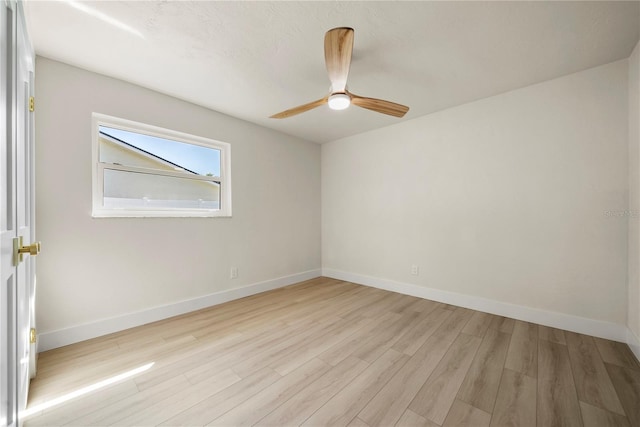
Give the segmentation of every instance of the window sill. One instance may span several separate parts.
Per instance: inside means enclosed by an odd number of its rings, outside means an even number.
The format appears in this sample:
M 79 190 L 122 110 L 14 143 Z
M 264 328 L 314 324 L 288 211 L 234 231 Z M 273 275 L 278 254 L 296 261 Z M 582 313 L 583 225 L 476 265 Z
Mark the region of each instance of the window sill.
M 216 211 L 188 211 L 180 212 L 175 210 L 169 211 L 138 211 L 124 210 L 122 211 L 106 211 L 92 212 L 92 218 L 230 218 L 233 216 L 229 213 Z

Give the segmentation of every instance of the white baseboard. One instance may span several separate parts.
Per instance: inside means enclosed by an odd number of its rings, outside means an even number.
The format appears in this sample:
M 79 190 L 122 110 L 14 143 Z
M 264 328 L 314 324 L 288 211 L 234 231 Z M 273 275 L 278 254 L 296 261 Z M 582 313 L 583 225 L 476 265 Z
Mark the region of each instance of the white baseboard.
M 322 276 L 328 277 L 427 299 L 472 309 L 484 312 L 566 330 L 621 342 L 628 342 L 628 331 L 625 325 L 618 324 L 534 308 L 501 302 L 480 297 L 468 295 L 399 282 L 326 268 L 322 268 Z
M 632 330 L 631 329 L 627 329 L 627 343 L 631 350 L 639 361 L 640 361 L 640 338 L 634 334 Z
M 38 351 L 44 351 L 116 332 L 212 306 L 226 302 L 311 279 L 320 276 L 320 269 L 318 269 L 269 280 L 238 288 L 218 292 L 195 298 L 106 319 L 49 332 L 45 332 L 38 335 Z

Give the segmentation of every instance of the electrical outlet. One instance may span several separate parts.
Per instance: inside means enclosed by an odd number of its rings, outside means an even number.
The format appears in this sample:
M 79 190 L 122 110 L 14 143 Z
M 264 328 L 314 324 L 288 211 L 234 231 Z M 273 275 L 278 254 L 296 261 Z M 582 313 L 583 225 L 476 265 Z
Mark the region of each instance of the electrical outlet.
M 230 273 L 230 278 L 232 279 L 236 279 L 238 276 L 238 267 L 232 267 Z
M 414 265 L 411 266 L 411 275 L 415 275 L 415 276 L 419 275 L 419 266 L 414 264 Z

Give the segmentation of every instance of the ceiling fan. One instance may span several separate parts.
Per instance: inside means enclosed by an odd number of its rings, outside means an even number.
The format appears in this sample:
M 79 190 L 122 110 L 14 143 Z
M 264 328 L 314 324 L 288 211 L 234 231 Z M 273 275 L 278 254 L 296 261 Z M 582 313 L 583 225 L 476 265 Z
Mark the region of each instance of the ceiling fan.
M 282 119 L 296 115 L 326 104 L 332 109 L 337 110 L 346 109 L 351 104 L 380 113 L 402 118 L 408 111 L 410 107 L 384 100 L 359 96 L 347 90 L 347 79 L 351 61 L 354 36 L 354 29 L 346 27 L 337 27 L 326 32 L 324 41 L 325 61 L 327 70 L 331 84 L 330 94 L 318 100 L 286 110 L 270 116 L 270 118 Z

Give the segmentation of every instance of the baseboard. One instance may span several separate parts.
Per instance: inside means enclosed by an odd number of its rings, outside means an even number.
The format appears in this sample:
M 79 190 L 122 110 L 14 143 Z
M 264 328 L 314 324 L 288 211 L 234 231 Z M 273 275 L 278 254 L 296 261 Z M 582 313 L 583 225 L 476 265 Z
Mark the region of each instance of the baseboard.
M 626 326 L 609 322 L 585 318 L 566 314 L 501 302 L 480 297 L 441 290 L 379 278 L 326 268 L 322 268 L 322 276 L 328 277 L 427 299 L 472 309 L 480 311 L 566 330 L 621 342 L 628 342 L 628 334 Z
M 627 341 L 626 341 L 629 347 L 639 361 L 640 361 L 640 338 L 634 334 L 632 330 L 628 328 L 627 331 Z
M 317 269 L 261 282 L 238 288 L 218 292 L 199 297 L 106 319 L 49 332 L 45 332 L 38 335 L 38 351 L 44 351 L 116 332 L 201 309 L 248 296 L 318 277 L 321 271 Z

